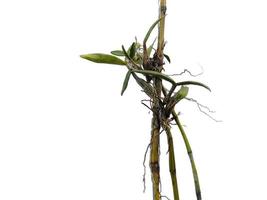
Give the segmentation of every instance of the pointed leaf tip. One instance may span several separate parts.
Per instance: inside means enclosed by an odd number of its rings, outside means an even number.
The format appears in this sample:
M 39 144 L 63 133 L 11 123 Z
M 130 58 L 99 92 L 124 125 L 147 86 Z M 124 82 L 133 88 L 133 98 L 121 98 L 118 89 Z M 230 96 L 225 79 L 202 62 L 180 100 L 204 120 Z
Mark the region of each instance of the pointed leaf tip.
M 80 55 L 80 57 L 85 59 L 85 55 Z
M 136 44 L 137 43 L 133 42 L 129 50 L 130 59 L 131 57 L 133 59 L 136 53 Z
M 167 60 L 170 64 L 171 62 L 171 61 L 170 57 L 166 54 L 164 54 L 164 56 Z
M 128 70 L 128 72 L 127 72 L 124 80 L 123 85 L 121 92 L 121 97 L 127 88 L 130 77 L 132 72 L 130 71 L 132 70 Z
M 88 60 L 92 62 L 99 63 L 108 64 L 121 65 L 125 65 L 126 63 L 122 60 L 112 55 L 105 54 L 99 53 L 95 53 L 93 54 L 88 54 L 80 55 L 81 58 Z
M 113 50 L 115 51 L 111 51 L 111 54 L 118 56 L 125 56 L 123 52 L 124 51 L 118 50 Z
M 143 44 L 145 44 L 150 36 L 151 33 L 155 27 L 165 16 L 162 17 L 158 19 L 152 24 L 147 33 L 143 41 Z

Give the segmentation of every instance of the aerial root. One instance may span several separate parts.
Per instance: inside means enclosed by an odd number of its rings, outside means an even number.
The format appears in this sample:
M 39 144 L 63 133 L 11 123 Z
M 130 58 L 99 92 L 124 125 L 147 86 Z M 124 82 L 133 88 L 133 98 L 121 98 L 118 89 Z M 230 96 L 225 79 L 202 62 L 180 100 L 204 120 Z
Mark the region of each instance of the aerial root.
M 204 70 L 202 66 L 200 64 L 201 70 L 201 72 L 197 74 L 193 74 L 190 70 L 186 69 L 185 69 L 180 73 L 176 74 L 172 74 L 168 76 L 180 76 L 186 73 L 188 73 L 190 76 L 195 77 L 202 75 L 204 72 Z
M 200 103 L 196 100 L 192 98 L 184 98 L 187 99 L 189 101 L 196 103 L 196 105 L 197 105 L 200 112 L 201 112 L 207 116 L 211 119 L 215 121 L 216 122 L 222 122 L 222 120 L 218 120 L 211 116 L 209 113 L 215 113 L 215 111 L 211 110 L 209 107 L 204 105 Z M 208 111 L 207 113 L 204 109 L 203 111 L 203 108 L 207 110 Z
M 165 199 L 170 200 L 170 198 L 164 195 L 159 196 L 162 198 L 167 198 Z
M 144 155 L 143 166 L 144 170 L 143 177 L 143 184 L 144 186 L 143 193 L 145 193 L 146 187 L 146 164 L 145 166 L 146 158 L 147 154 L 149 149 L 151 145 L 151 143 L 149 143 L 147 147 Z

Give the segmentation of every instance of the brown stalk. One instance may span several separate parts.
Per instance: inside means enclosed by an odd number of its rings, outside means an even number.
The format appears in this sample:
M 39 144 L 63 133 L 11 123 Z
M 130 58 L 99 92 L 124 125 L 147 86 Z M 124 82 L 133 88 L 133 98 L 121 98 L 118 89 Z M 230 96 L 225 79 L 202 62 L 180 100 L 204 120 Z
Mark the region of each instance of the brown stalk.
M 152 108 L 153 112 L 152 124 L 151 139 L 150 164 L 151 174 L 152 178 L 153 192 L 153 200 L 159 200 L 161 199 L 160 188 L 160 174 L 159 155 L 160 133 L 160 127 L 161 129 L 160 120 L 160 108 L 158 99 L 154 99 Z M 156 55 L 153 57 L 155 58 L 157 63 L 157 67 L 158 68 L 154 69 L 160 72 L 162 71 L 163 63 L 163 59 L 164 37 L 165 17 L 166 11 L 166 0 L 160 0 L 159 13 L 159 19 L 163 17 L 164 17 L 161 21 L 159 25 L 158 32 L 158 45 Z M 161 95 L 162 87 L 162 83 L 161 79 L 155 77 L 154 79 L 153 77 L 153 85 L 156 90 L 157 94 L 157 95 L 160 99 Z

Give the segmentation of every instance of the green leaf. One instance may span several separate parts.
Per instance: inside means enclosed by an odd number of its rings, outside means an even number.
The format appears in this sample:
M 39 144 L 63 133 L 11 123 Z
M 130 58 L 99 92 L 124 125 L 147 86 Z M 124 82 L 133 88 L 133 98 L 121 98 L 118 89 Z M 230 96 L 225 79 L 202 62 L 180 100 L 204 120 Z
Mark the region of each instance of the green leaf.
M 164 56 L 167 60 L 170 64 L 171 62 L 170 57 L 166 54 L 164 54 Z
M 156 72 L 157 71 L 147 70 L 133 70 L 133 72 L 140 73 L 145 75 L 149 75 L 160 78 L 169 82 L 173 84 L 174 85 L 176 84 L 174 80 L 168 76 L 162 73 Z
M 183 82 L 178 82 L 174 85 L 176 86 L 189 85 L 195 85 L 200 86 L 205 88 L 211 92 L 211 89 L 206 85 L 202 83 L 194 81 L 181 81 Z
M 132 63 L 134 67 L 138 69 L 142 68 L 129 56 L 129 55 L 126 51 L 123 45 L 122 44 L 122 49 L 125 56 L 131 63 L 131 65 Z
M 114 56 L 106 54 L 96 53 L 94 54 L 89 54 L 81 55 L 80 57 L 96 63 L 110 64 L 119 65 L 125 65 L 126 63 L 122 60 Z
M 122 50 L 124 54 L 124 56 L 130 60 L 131 60 L 130 56 L 129 55 L 126 51 L 124 45 L 122 45 Z
M 143 63 L 143 57 L 142 56 L 144 55 L 137 53 L 135 59 L 134 57 L 134 62 L 135 62 L 140 65 L 144 64 Z
M 200 86 L 205 88 L 211 92 L 211 89 L 209 88 L 210 87 L 202 83 L 195 81 L 181 81 L 183 82 L 178 82 L 174 85 L 176 86 L 183 85 L 195 85 Z
M 128 70 L 128 72 L 127 72 L 124 80 L 122 89 L 121 93 L 121 97 L 127 88 L 130 77 L 132 72 L 130 71 L 132 70 Z
M 156 37 L 155 39 L 152 44 L 151 44 L 147 50 L 147 54 L 149 58 L 153 49 L 154 44 L 156 40 Z
M 147 41 L 151 33 L 155 27 L 155 26 L 166 16 L 162 17 L 155 21 L 149 29 L 144 39 L 143 43 L 144 45 Z
M 166 110 L 167 116 L 169 115 L 177 103 L 179 102 L 187 96 L 189 89 L 189 88 L 185 86 L 181 86 L 180 90 L 173 95 L 167 102 L 166 106 Z
M 156 95 L 157 94 L 155 88 L 154 89 L 151 85 L 141 78 L 139 78 L 133 71 L 132 74 L 134 78 L 138 84 L 149 97 L 153 99 Z
M 133 59 L 135 55 L 136 51 L 136 44 L 137 43 L 133 42 L 129 50 L 129 54 L 130 58 L 132 58 Z
M 181 86 L 180 90 L 175 94 L 174 95 L 174 99 L 175 97 L 176 101 L 179 101 L 186 97 L 188 93 L 189 89 L 189 88 L 185 86 Z
M 118 50 L 113 50 L 115 51 L 111 51 L 111 54 L 118 56 L 125 56 L 123 52 L 124 51 Z

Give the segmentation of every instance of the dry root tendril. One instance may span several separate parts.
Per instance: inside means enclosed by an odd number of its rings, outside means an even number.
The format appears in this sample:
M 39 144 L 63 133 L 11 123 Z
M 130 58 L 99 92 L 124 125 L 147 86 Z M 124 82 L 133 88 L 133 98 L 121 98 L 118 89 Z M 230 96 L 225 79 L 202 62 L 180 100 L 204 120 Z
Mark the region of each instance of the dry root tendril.
M 211 119 L 216 122 L 222 122 L 222 120 L 218 120 L 211 116 L 209 113 L 215 113 L 215 111 L 211 110 L 209 107 L 204 105 L 200 103 L 196 100 L 192 98 L 184 98 L 187 99 L 189 101 L 196 103 L 196 105 L 197 105 L 200 112 L 201 112 L 207 116 Z M 209 112 L 204 111 L 203 108 L 207 110 Z

